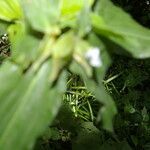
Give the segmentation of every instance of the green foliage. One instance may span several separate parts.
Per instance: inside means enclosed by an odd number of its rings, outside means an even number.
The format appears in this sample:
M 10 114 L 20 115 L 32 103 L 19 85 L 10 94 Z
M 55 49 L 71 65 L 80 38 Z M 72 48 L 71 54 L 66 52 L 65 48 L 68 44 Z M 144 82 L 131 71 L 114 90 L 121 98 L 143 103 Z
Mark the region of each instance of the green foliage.
M 41 68 L 36 75 L 31 72 L 27 73 L 26 75 L 22 77 L 20 72 L 17 66 L 9 64 L 6 64 L 1 67 L 1 72 L 4 72 L 1 75 L 1 82 L 5 82 L 5 86 L 3 86 L 3 90 L 1 90 L 1 99 L 5 99 L 4 103 L 1 100 L 1 111 L 0 115 L 2 120 L 1 129 L 1 134 L 0 149 L 11 149 L 12 144 L 15 149 L 29 149 L 36 136 L 44 130 L 43 125 L 48 125 L 56 114 L 58 108 L 59 108 L 61 101 L 60 102 L 61 95 L 64 89 L 61 87 L 65 87 L 65 83 L 61 77 L 59 82 L 58 80 L 58 85 L 54 87 L 50 90 L 48 84 L 47 80 L 49 75 L 50 68 L 49 64 L 45 63 Z M 25 134 L 23 139 L 22 137 L 18 144 L 18 138 L 19 133 Z M 6 140 L 10 134 L 11 136 L 11 140 Z M 37 123 L 40 117 L 40 121 L 37 126 Z M 30 122 L 29 126 L 26 124 Z M 8 110 L 6 114 L 5 110 Z M 34 131 L 31 135 L 31 133 L 34 129 Z M 56 98 L 55 101 L 52 99 Z M 6 80 L 9 78 L 11 80 Z M 2 116 L 5 114 L 5 117 Z M 57 95 L 54 94 L 57 93 Z M 25 144 L 28 143 L 28 145 Z
M 113 131 L 113 119 L 117 112 L 115 104 L 111 96 L 106 89 L 107 85 L 104 86 L 103 81 L 107 71 L 111 63 L 110 53 L 113 51 L 124 54 L 124 52 L 130 56 L 138 58 L 146 58 L 150 57 L 150 31 L 136 23 L 130 16 L 121 9 L 116 6 L 109 0 L 101 0 L 97 1 L 91 0 L 86 1 L 84 0 L 38 0 L 40 1 L 32 0 L 1 0 L 0 5 L 0 22 L 1 34 L 8 32 L 11 45 L 11 58 L 3 60 L 0 70 L 0 83 L 2 83 L 0 93 L 0 116 L 1 120 L 0 131 L 0 149 L 5 150 L 13 149 L 17 150 L 24 149 L 32 149 L 36 140 L 52 122 L 58 112 L 62 102 L 62 98 L 63 94 L 66 90 L 67 79 L 70 72 L 78 75 L 83 79 L 84 83 L 88 90 L 99 103 L 99 111 L 97 111 L 98 116 L 97 120 L 102 122 L 103 128 L 109 131 Z M 79 137 L 75 145 L 75 149 L 85 141 L 86 142 L 99 137 L 99 131 L 90 123 L 84 123 L 79 125 L 80 128 L 85 128 L 85 131 L 79 130 Z M 137 75 L 138 71 L 133 69 L 130 75 L 127 76 L 122 91 L 127 87 L 133 87 L 137 85 L 141 78 L 142 73 Z M 63 138 L 70 139 L 69 133 L 65 136 L 66 131 L 61 134 L 57 130 L 51 130 L 48 138 L 59 139 Z M 126 141 L 122 141 L 117 146 L 113 143 L 108 141 L 101 147 L 98 143 L 97 147 L 103 149 L 110 149 L 110 144 L 120 150 L 120 145 L 124 144 L 124 147 L 128 148 Z M 141 118 L 136 112 L 141 110 L 135 109 L 130 102 L 126 104 L 125 110 L 130 113 L 136 113 L 136 122 L 141 122 Z M 86 100 L 90 113 L 84 118 L 94 120 L 93 112 L 89 102 Z M 147 115 L 147 110 L 146 106 L 142 110 L 142 113 L 146 121 Z M 84 140 L 84 135 L 88 135 L 88 127 L 92 131 L 91 136 Z M 79 114 L 84 116 L 83 111 L 84 105 L 79 110 Z M 66 121 L 62 119 L 61 125 L 65 127 Z M 72 115 L 70 115 L 71 121 L 73 120 Z M 5 52 L 3 48 L 0 53 Z M 54 138 L 53 133 L 58 136 Z M 72 130 L 67 127 L 66 125 L 67 130 Z
M 148 84 L 150 82 L 149 75 L 150 77 L 150 72 L 149 68 L 150 64 L 150 59 L 142 60 L 137 60 L 125 57 L 114 56 L 114 60 L 115 60 L 108 73 L 107 74 L 106 78 L 109 78 L 115 74 L 119 74 L 119 76 L 113 80 L 110 80 L 112 81 L 105 83 L 107 84 L 106 86 L 109 92 L 113 97 L 114 98 L 119 112 L 116 116 L 115 120 L 114 121 L 114 129 L 118 139 L 120 140 L 122 139 L 126 139 L 132 149 L 136 149 L 140 148 L 141 149 L 148 150 L 149 148 L 149 133 L 150 135 L 149 128 L 150 121 L 149 118 L 149 99 L 149 92 L 150 88 Z
M 133 20 L 128 14 L 124 13 L 122 15 L 122 10 L 119 8 L 115 6 L 113 6 L 111 2 L 107 0 L 101 0 L 97 6 L 96 11 L 101 17 L 101 18 L 98 16 L 94 14 L 93 17 L 93 25 L 96 29 L 98 33 L 100 33 L 119 45 L 125 49 L 132 55 L 135 57 L 140 58 L 145 58 L 150 56 L 149 50 L 150 52 L 149 46 L 150 36 L 150 32 L 148 29 L 144 28 Z M 103 18 L 103 25 L 101 22 Z M 140 41 L 140 45 L 139 43 Z

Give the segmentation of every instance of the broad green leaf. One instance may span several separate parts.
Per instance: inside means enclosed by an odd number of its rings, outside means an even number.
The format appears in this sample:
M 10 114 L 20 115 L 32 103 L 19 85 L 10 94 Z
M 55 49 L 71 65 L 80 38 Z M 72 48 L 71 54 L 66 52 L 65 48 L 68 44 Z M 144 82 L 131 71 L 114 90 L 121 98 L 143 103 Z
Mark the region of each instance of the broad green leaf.
M 35 0 L 26 1 L 28 0 L 24 0 L 22 1 L 22 5 L 23 7 L 25 12 L 25 16 L 26 16 L 29 22 L 34 29 L 42 32 L 47 33 L 60 32 L 56 30 L 59 30 L 57 25 L 59 20 L 58 20 L 60 15 L 60 11 L 59 0 L 37 0 L 39 1 Z M 54 31 L 55 30 L 57 31 Z
M 10 0 L 12 1 L 8 0 L 1 0 L 0 3 L 0 19 L 6 21 L 11 21 L 18 20 L 22 18 L 22 12 L 21 8 L 19 4 L 19 0 Z
M 61 104 L 61 100 L 62 94 L 65 89 L 65 84 L 64 74 L 60 78 L 57 83 L 53 88 L 50 88 L 50 84 L 48 82 L 48 78 L 51 70 L 51 66 L 49 63 L 45 63 L 37 73 L 38 74 L 33 74 L 31 70 L 23 76 L 18 67 L 9 63 L 4 63 L 0 69 L 0 82 L 5 84 L 1 87 L 0 94 L 0 117 L 1 121 L 0 132 L 0 149 L 5 150 L 13 149 L 15 150 L 32 149 L 35 141 L 37 137 L 43 133 L 46 128 L 51 123 L 55 116 Z
M 116 43 L 121 46 L 132 55 L 135 57 L 140 58 L 145 58 L 150 57 L 150 30 L 147 29 L 143 27 L 133 20 L 130 15 L 125 12 L 120 8 L 112 4 L 113 3 L 109 0 L 101 0 L 97 5 L 96 11 L 94 12 L 97 12 L 97 16 L 94 14 L 92 18 L 93 26 L 94 27 L 96 32 L 102 35 Z

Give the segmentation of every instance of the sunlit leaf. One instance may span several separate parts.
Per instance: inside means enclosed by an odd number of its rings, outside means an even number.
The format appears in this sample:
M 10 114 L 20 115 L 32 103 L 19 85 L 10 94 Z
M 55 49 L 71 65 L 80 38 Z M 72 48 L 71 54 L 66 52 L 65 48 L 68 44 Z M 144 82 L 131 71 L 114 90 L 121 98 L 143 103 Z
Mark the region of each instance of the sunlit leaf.
M 88 19 L 87 16 L 89 15 L 87 10 L 84 9 L 87 8 L 88 8 L 92 6 L 93 2 L 93 0 L 72 0 L 74 1 L 66 0 L 62 0 L 61 3 L 61 25 L 62 27 L 66 27 L 69 26 L 74 28 L 78 28 L 77 19 L 78 18 L 80 18 L 80 13 L 82 10 L 82 15 L 86 15 L 86 16 L 86 18 L 82 18 L 84 17 L 81 18 L 86 20 Z M 85 13 L 84 11 L 83 13 L 84 10 L 88 13 L 86 14 Z
M 22 11 L 18 0 L 10 0 L 12 1 L 8 0 L 1 0 L 0 3 L 0 19 L 6 21 L 11 21 L 18 20 L 22 18 Z

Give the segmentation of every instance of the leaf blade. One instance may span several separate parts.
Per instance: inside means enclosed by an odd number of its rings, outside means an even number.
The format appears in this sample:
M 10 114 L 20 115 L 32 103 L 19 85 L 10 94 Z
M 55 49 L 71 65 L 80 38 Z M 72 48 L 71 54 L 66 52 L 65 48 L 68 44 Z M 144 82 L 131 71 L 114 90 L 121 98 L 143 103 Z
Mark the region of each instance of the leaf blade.
M 53 119 L 57 112 L 61 104 L 61 96 L 65 89 L 65 84 L 64 79 L 59 80 L 58 84 L 59 85 L 54 88 L 50 90 L 49 89 L 48 83 L 49 69 L 48 70 L 49 66 L 48 64 L 44 64 L 43 66 L 36 76 L 34 78 L 31 74 L 30 76 L 23 79 L 21 78 L 21 82 L 19 78 L 18 87 L 16 84 L 16 89 L 12 90 L 4 100 L 6 101 L 1 100 L 1 104 L 6 103 L 7 107 L 5 108 L 11 108 L 7 113 L 4 108 L 0 112 L 0 116 L 5 115 L 6 118 L 1 119 L 3 125 L 4 126 L 0 128 L 0 149 L 10 149 L 12 148 L 17 150 L 22 149 L 30 149 L 32 148 L 36 138 L 40 135 Z M 17 105 L 13 105 L 12 108 L 10 106 L 12 100 Z M 20 95 L 18 91 L 20 88 Z M 60 85 L 62 89 L 60 91 Z M 0 107 L 2 108 L 3 106 L 2 104 Z M 13 96 L 11 95 L 16 94 Z M 8 103 L 5 102 L 7 101 Z M 0 96 L 1 97 L 1 93 Z

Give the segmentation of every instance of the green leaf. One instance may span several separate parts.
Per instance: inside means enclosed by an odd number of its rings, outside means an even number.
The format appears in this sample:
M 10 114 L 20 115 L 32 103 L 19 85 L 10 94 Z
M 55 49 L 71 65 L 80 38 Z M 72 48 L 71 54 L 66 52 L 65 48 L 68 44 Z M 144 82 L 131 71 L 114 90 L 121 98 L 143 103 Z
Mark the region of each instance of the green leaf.
M 71 15 L 75 14 L 80 11 L 83 5 L 83 0 L 78 0 L 74 1 L 74 0 L 73 1 L 67 0 L 63 0 L 62 3 L 61 9 L 61 13 L 63 16 L 67 15 Z
M 62 95 L 65 89 L 65 85 L 66 83 L 64 77 L 64 73 L 53 88 L 50 88 L 48 81 L 49 74 L 51 70 L 51 65 L 48 63 L 43 64 L 40 70 L 35 74 L 30 70 L 26 75 L 22 75 L 18 67 L 9 63 L 5 63 L 0 69 L 0 82 L 4 84 L 0 91 L 0 116 L 1 120 L 0 133 L 0 149 L 4 150 L 15 149 L 13 150 L 28 149 L 32 149 L 36 138 L 43 133 L 45 129 L 52 121 L 56 115 L 59 108 L 61 104 Z
M 92 5 L 93 1 L 94 0 L 86 0 L 88 1 L 82 0 L 75 0 L 69 1 L 71 0 L 64 0 L 62 1 L 61 12 L 62 16 L 72 16 L 76 14 L 82 9 L 84 5 L 89 4 L 89 6 Z
M 0 3 L 0 19 L 6 21 L 11 21 L 18 20 L 22 18 L 22 11 L 20 6 L 18 0 L 10 0 L 12 1 L 8 0 L 1 0 Z
M 112 4 L 113 3 L 109 0 L 102 0 L 97 4 L 96 13 L 98 14 L 93 14 L 92 16 L 93 28 L 94 26 L 96 32 L 102 35 L 116 43 L 121 46 L 132 55 L 135 57 L 140 58 L 145 58 L 150 57 L 150 30 L 147 29 L 138 24 L 137 22 L 132 19 L 130 15 L 125 12 L 120 8 Z
M 28 0 L 23 0 L 22 3 L 22 5 L 24 9 L 26 18 L 27 18 L 32 27 L 36 30 L 46 33 L 51 33 L 55 32 L 54 29 L 57 32 L 60 32 L 56 30 L 58 30 L 59 30 L 57 24 L 58 26 L 58 21 L 60 14 L 59 0 L 54 0 L 56 1 L 50 0 L 34 0 L 26 1 Z
M 62 0 L 61 11 L 61 16 L 60 20 L 61 18 L 60 22 L 61 20 L 61 25 L 63 28 L 68 26 L 71 27 L 80 29 L 78 27 L 77 18 L 80 19 L 80 13 L 82 10 L 82 15 L 84 15 L 88 16 L 89 15 L 84 13 L 86 12 L 83 12 L 83 9 L 89 7 L 93 4 L 93 0 L 70 0 L 72 1 L 68 0 Z M 81 18 L 87 20 L 87 18 L 83 18 L 83 17 Z M 88 12 L 88 10 L 85 11 Z

